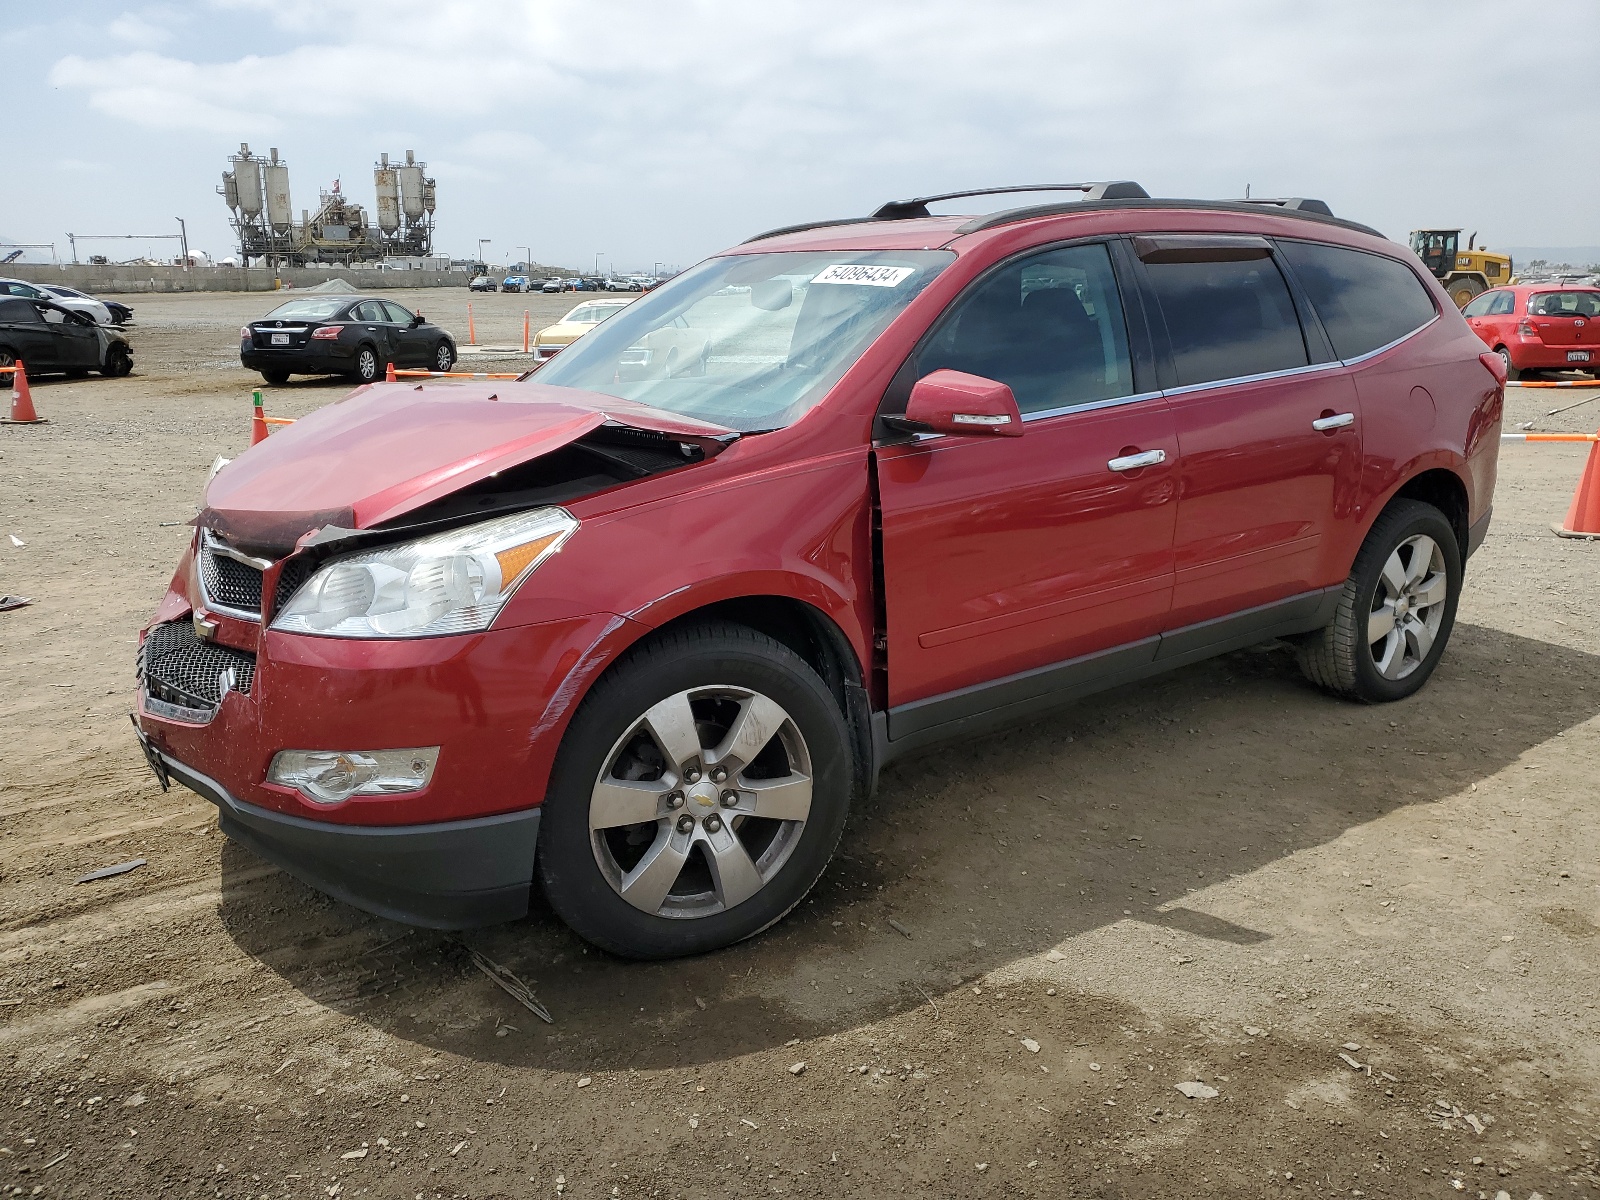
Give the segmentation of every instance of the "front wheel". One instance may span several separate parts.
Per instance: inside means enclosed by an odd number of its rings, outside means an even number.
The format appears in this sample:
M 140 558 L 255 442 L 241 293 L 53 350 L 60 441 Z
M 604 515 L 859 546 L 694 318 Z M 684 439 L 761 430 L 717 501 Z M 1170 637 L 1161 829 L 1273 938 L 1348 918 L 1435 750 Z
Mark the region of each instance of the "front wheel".
M 456 352 L 449 342 L 441 341 L 435 349 L 433 369 L 440 372 L 449 372 L 453 367 L 456 361 Z
M 102 365 L 99 369 L 102 375 L 108 377 L 119 377 L 129 375 L 132 369 L 132 360 L 126 348 L 120 344 L 111 346 L 107 351 Z
M 744 626 L 714 624 L 666 633 L 631 651 L 602 678 L 573 719 L 554 767 L 540 833 L 538 873 L 551 906 L 577 933 L 603 949 L 631 959 L 663 959 L 713 950 L 749 937 L 777 921 L 800 902 L 822 873 L 842 834 L 853 784 L 853 757 L 841 710 L 818 675 L 793 650 Z
M 1299 649 L 1300 666 L 1310 680 L 1329 692 L 1367 703 L 1393 702 L 1415 693 L 1427 682 L 1443 653 L 1452 630 L 1463 574 L 1461 551 L 1453 528 L 1438 508 L 1404 498 L 1393 502 L 1380 516 L 1360 550 L 1344 587 L 1333 623 L 1303 640 Z

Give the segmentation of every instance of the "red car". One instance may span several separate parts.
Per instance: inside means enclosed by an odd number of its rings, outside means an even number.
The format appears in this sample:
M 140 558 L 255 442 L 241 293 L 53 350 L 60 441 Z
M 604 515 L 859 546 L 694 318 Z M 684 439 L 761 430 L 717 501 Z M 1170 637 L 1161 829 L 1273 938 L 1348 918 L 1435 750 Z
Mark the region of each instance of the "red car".
M 1088 198 L 972 217 L 929 215 L 930 198 L 891 203 L 869 218 L 773 231 L 707 260 L 642 298 L 522 382 L 374 383 L 308 416 L 221 468 L 208 483 L 195 537 L 141 641 L 136 727 L 153 768 L 217 803 L 226 833 L 316 887 L 376 913 L 425 926 L 461 927 L 522 917 L 536 885 L 575 931 L 608 951 L 647 959 L 710 950 L 764 930 L 800 902 L 837 848 L 850 804 L 870 793 L 883 765 L 948 740 L 1013 727 L 1074 698 L 1272 638 L 1293 638 L 1314 684 L 1365 703 L 1398 700 L 1424 685 L 1448 643 L 1467 559 L 1485 535 L 1495 477 L 1505 372 L 1407 250 L 1313 202 L 1159 201 L 1124 183 L 1078 186 Z
M 1462 314 L 1482 341 L 1502 357 L 1510 378 L 1517 378 L 1522 371 L 1580 369 L 1600 374 L 1600 288 L 1575 284 L 1544 283 L 1501 287 L 1483 293 L 1466 305 Z

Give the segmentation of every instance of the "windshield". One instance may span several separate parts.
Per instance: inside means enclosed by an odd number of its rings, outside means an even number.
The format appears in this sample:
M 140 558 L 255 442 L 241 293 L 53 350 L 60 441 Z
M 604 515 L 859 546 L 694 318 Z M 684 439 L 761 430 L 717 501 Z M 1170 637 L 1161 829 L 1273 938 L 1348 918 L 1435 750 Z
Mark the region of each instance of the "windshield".
M 745 432 L 781 428 L 804 416 L 897 314 L 956 256 L 948 251 L 816 251 L 724 257 L 706 261 L 636 301 L 543 366 L 534 377 L 538 382 L 608 394 Z
M 1530 296 L 1528 312 L 1533 315 L 1581 317 L 1586 318 L 1600 316 L 1600 291 L 1565 291 L 1540 293 Z
M 331 316 L 349 302 L 348 297 L 337 299 L 299 299 L 290 301 L 269 312 L 264 319 L 282 319 L 286 318 L 309 319 L 324 319 Z
M 613 315 L 627 305 L 624 303 L 587 303 L 574 308 L 562 319 L 563 323 L 588 324 L 596 324 Z

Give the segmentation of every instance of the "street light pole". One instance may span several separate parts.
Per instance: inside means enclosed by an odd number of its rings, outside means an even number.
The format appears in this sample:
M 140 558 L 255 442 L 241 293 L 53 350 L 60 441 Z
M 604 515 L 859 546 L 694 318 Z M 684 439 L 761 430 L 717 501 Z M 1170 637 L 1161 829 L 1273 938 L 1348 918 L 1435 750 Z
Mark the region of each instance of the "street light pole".
M 484 258 L 483 249 L 484 245 L 492 243 L 492 239 L 488 238 L 480 238 L 478 241 L 478 260 L 486 269 L 488 264 Z
M 531 266 L 531 247 L 525 246 L 519 246 L 524 252 L 523 268 L 525 273 Z
M 596 252 L 594 264 L 593 275 L 598 276 L 598 261 L 601 254 L 606 252 Z
M 180 239 L 182 250 L 183 270 L 188 271 L 190 267 L 190 263 L 186 232 L 186 225 L 183 218 L 177 217 L 176 219 L 180 226 Z

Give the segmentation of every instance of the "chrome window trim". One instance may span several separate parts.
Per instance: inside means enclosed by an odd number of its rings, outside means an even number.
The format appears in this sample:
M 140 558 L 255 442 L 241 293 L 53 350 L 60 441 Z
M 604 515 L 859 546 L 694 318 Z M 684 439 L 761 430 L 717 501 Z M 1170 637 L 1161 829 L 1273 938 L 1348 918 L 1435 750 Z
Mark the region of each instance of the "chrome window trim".
M 1345 364 L 1337 360 L 1276 371 L 1223 379 L 1165 389 L 1161 394 L 1166 397 L 1180 396 L 1217 388 L 1291 377 L 1342 368 Z
M 201 529 L 200 554 L 212 553 L 228 557 L 263 572 L 273 565 L 272 561 L 249 556 L 219 540 L 209 530 Z M 261 613 L 237 608 L 215 602 L 206 589 L 204 564 L 197 561 L 195 571 L 196 583 L 202 600 L 209 611 L 217 612 L 234 618 L 259 624 L 262 618 Z M 265 602 L 265 588 L 263 579 L 263 607 Z
M 1428 329 L 1441 320 L 1442 316 L 1436 311 L 1434 318 L 1399 338 L 1365 353 L 1348 359 L 1341 360 L 1342 364 L 1347 367 L 1360 364 L 1388 351 Z
M 1124 406 L 1160 397 L 1164 394 L 1158 390 L 1102 400 L 1022 413 L 1023 423 L 1041 419 L 1081 412 L 1092 411 Z

